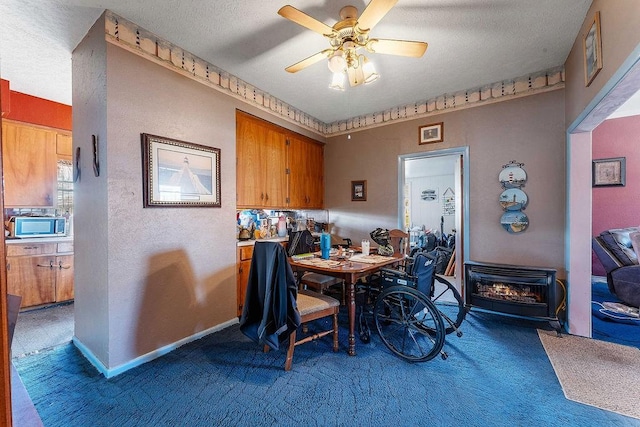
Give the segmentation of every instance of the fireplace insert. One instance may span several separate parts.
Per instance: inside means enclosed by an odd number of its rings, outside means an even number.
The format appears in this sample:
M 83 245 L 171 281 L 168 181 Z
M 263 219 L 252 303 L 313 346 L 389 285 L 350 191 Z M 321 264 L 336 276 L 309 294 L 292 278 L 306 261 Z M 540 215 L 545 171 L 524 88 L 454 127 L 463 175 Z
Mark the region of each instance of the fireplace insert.
M 556 279 L 556 269 L 472 262 L 465 262 L 465 302 L 468 307 L 477 307 L 494 312 L 549 321 L 554 328 L 559 332 L 565 319 L 565 292 L 564 285 Z

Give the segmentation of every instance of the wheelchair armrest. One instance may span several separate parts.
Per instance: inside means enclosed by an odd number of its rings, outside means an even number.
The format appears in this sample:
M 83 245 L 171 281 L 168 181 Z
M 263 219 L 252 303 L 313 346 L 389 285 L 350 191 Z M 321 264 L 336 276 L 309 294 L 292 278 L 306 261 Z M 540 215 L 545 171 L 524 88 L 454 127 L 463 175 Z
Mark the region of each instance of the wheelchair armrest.
M 400 284 L 404 285 L 417 283 L 417 277 L 411 275 L 404 271 L 395 269 L 385 268 L 380 268 L 380 277 L 383 282 L 389 283 Z
M 406 278 L 411 278 L 414 276 L 410 276 L 403 268 L 394 269 L 390 268 L 386 268 L 382 267 L 384 268 L 380 268 L 379 273 L 383 276 L 389 276 Z

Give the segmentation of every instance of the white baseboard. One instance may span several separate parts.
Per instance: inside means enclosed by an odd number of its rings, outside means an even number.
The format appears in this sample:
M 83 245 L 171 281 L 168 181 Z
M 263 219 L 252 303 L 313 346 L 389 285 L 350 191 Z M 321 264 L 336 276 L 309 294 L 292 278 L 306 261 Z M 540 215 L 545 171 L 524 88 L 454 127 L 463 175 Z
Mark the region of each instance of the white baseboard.
M 179 347 L 208 335 L 219 331 L 238 323 L 238 319 L 235 318 L 228 321 L 192 335 L 170 344 L 166 345 L 155 350 L 140 356 L 130 361 L 113 368 L 108 368 L 94 355 L 92 351 L 81 342 L 78 338 L 74 336 L 72 342 L 97 370 L 107 378 L 111 378 L 120 374 L 171 352 Z

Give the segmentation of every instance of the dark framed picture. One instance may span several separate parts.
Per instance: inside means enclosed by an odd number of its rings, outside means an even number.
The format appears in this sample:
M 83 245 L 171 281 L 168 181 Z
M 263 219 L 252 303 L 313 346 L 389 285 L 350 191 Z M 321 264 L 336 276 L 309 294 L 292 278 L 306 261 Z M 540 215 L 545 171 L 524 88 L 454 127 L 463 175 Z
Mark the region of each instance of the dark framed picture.
M 429 125 L 419 127 L 419 145 L 431 143 L 443 142 L 443 121 L 438 123 L 431 124 Z
M 359 181 L 351 181 L 351 195 L 352 201 L 366 201 L 366 180 Z
M 600 17 L 599 12 L 596 12 L 589 30 L 583 40 L 584 62 L 585 82 L 585 86 L 589 86 L 595 77 L 602 68 L 602 48 L 600 26 Z
M 612 158 L 593 160 L 592 167 L 592 187 L 611 186 L 625 186 L 626 161 L 626 157 L 620 157 L 616 158 Z
M 144 207 L 221 207 L 220 190 L 220 149 L 153 135 L 142 133 L 143 181 L 143 193 Z

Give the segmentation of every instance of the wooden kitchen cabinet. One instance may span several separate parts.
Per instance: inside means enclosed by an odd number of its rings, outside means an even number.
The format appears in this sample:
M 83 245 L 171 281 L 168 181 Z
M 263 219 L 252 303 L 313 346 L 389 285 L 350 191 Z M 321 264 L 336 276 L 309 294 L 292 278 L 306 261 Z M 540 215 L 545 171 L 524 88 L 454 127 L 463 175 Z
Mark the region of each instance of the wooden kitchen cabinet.
M 323 175 L 323 145 L 309 138 L 245 113 L 238 111 L 236 117 L 237 173 L 237 208 L 319 209 L 323 207 L 324 184 Z
M 7 257 L 7 283 L 8 293 L 21 296 L 22 297 L 21 308 L 51 303 L 55 302 L 55 270 L 50 267 L 55 261 L 55 257 L 47 256 L 29 256 L 25 257 Z
M 56 140 L 56 131 L 38 126 L 4 120 L 2 124 L 2 141 L 4 192 L 4 201 L 5 207 L 54 207 L 55 201 L 57 173 Z
M 56 153 L 59 158 L 65 158 L 70 160 L 72 157 L 72 134 L 58 132 L 56 135 Z
M 247 286 L 253 253 L 254 245 L 238 247 L 237 252 L 237 268 L 238 272 L 237 277 L 237 315 L 241 316 L 244 304 Z
M 54 268 L 56 276 L 55 281 L 55 301 L 58 302 L 66 301 L 74 299 L 74 272 L 73 268 L 74 264 L 74 255 L 60 255 L 55 258 Z
M 278 131 L 276 126 L 245 114 L 238 113 L 236 137 L 237 151 L 237 207 L 248 207 L 281 208 L 286 206 L 287 177 L 286 172 L 286 140 L 285 135 Z
M 323 173 L 324 169 L 323 156 L 323 145 L 309 138 L 304 138 L 300 136 L 289 136 L 288 156 L 289 174 L 289 208 L 312 209 L 322 209 L 323 205 L 324 185 L 323 187 L 324 180 Z
M 7 275 L 7 287 L 9 293 L 22 296 L 21 308 L 36 306 L 70 300 L 74 298 L 73 281 L 73 242 L 63 243 L 11 243 L 6 245 Z

